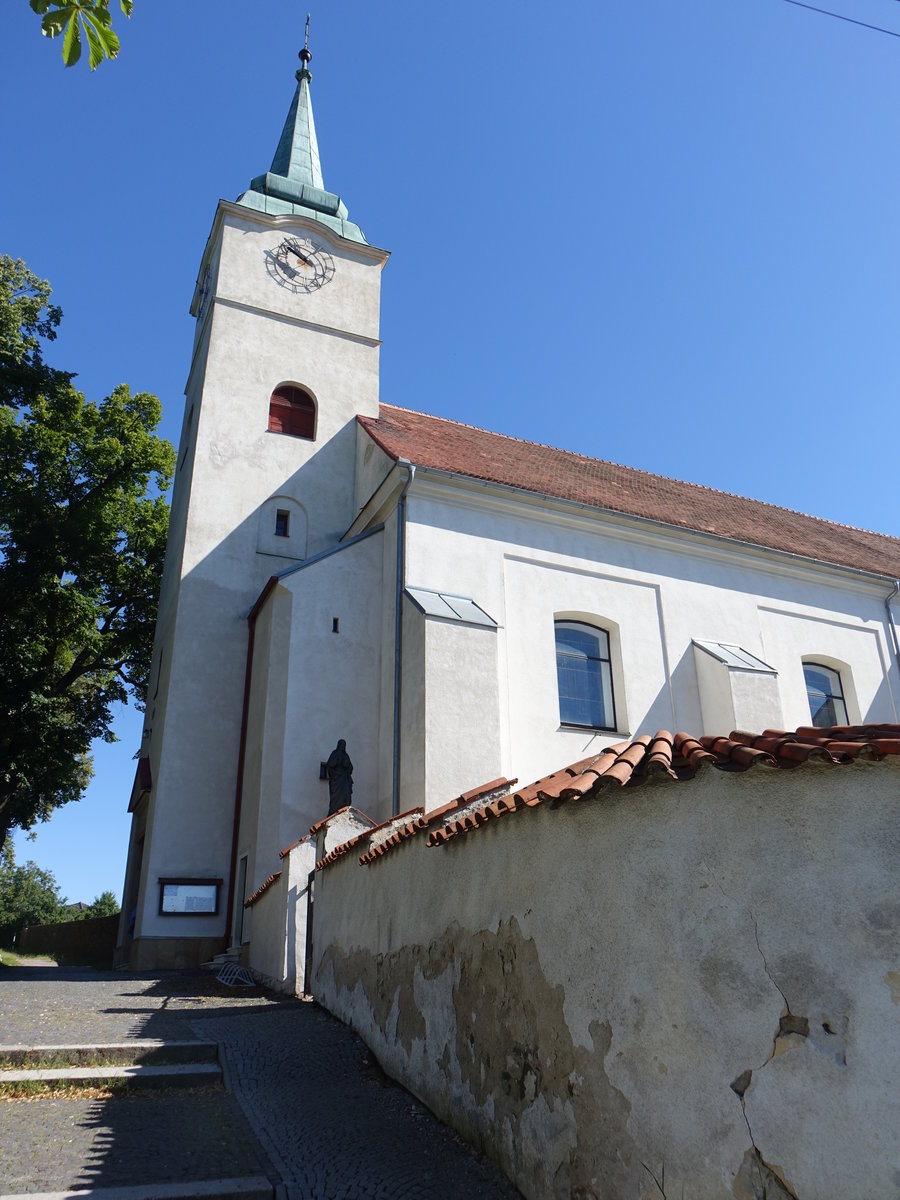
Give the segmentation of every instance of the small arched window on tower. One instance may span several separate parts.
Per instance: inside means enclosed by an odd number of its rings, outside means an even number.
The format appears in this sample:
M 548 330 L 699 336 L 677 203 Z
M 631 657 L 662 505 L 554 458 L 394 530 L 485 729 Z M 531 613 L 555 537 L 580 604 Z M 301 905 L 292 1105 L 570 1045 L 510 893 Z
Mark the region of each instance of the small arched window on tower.
M 281 384 L 272 393 L 269 406 L 268 431 L 311 440 L 315 440 L 316 426 L 316 403 L 310 394 L 302 388 L 293 384 Z

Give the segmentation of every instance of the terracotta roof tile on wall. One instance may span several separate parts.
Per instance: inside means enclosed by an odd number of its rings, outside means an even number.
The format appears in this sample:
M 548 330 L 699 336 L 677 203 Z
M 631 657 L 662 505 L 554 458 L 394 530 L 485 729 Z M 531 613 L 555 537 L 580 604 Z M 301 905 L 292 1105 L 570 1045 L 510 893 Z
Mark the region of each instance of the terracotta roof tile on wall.
M 840 767 L 861 758 L 879 760 L 891 755 L 900 756 L 900 724 L 819 728 L 803 727 L 793 732 L 766 729 L 761 735 L 734 730 L 729 736 L 695 737 L 687 733 L 658 732 L 620 743 L 475 810 L 469 808 L 459 817 L 447 811 L 442 824 L 430 831 L 427 842 L 428 847 L 441 846 L 500 817 L 549 802 L 553 808 L 569 800 L 577 801 L 602 797 L 604 790 L 638 786 L 653 778 L 687 781 L 709 766 L 725 771 L 746 771 L 755 766 L 790 770 L 814 760 Z
M 544 495 L 711 534 L 895 578 L 900 577 L 900 539 L 849 527 L 750 499 L 491 432 L 382 403 L 379 418 L 357 417 L 363 428 L 390 457 L 408 459 L 415 464 L 526 490 Z
M 366 848 L 359 858 L 360 866 L 374 864 L 418 834 L 427 831 L 427 847 L 440 847 L 457 837 L 475 831 L 500 818 L 548 803 L 554 809 L 569 801 L 595 800 L 609 791 L 639 786 L 651 780 L 688 782 L 710 766 L 725 772 L 745 772 L 754 767 L 791 770 L 813 761 L 841 767 L 861 759 L 879 760 L 895 755 L 900 767 L 900 724 L 827 728 L 802 727 L 795 731 L 766 730 L 761 734 L 733 730 L 730 735 L 696 737 L 688 733 L 662 731 L 613 745 L 520 789 L 515 787 L 517 780 L 497 779 L 457 797 L 449 803 L 426 814 L 418 807 L 349 839 L 316 864 L 317 871 L 330 866 L 352 851 Z
M 249 908 L 281 877 L 282 871 L 279 871 L 269 875 L 265 881 L 250 895 L 244 903 L 244 908 Z

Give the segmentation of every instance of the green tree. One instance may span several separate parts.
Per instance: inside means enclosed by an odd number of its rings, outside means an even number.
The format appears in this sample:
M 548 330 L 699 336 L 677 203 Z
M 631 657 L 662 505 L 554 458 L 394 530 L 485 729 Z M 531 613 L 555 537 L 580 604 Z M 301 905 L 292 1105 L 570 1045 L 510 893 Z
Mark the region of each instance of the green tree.
M 53 923 L 60 920 L 66 900 L 60 896 L 56 881 L 52 873 L 42 869 L 31 861 L 20 867 L 16 865 L 12 840 L 8 838 L 0 850 L 0 941 L 9 942 L 26 926 Z
M 75 65 L 81 57 L 83 35 L 88 47 L 89 65 L 92 71 L 105 59 L 111 60 L 117 57 L 120 46 L 118 37 L 112 27 L 110 0 L 29 0 L 31 9 L 40 16 L 42 33 L 50 39 L 62 35 L 62 58 L 67 67 Z M 130 18 L 134 0 L 119 0 L 121 11 Z
M 85 911 L 84 916 L 89 917 L 99 917 L 117 915 L 120 911 L 120 906 L 114 893 L 110 890 L 106 890 L 94 899 L 92 903 Z
M 0 845 L 13 827 L 28 829 L 63 804 L 80 798 L 91 774 L 89 747 L 95 737 L 112 742 L 112 705 L 146 693 L 168 520 L 166 496 L 176 460 L 172 445 L 154 434 L 162 410 L 156 397 L 120 386 L 99 403 L 89 402 L 73 386 L 71 373 L 48 369 L 40 354 L 39 337 L 53 333 L 61 314 L 48 306 L 50 288 L 19 263 L 0 255 L 0 401 L 0 512 Z

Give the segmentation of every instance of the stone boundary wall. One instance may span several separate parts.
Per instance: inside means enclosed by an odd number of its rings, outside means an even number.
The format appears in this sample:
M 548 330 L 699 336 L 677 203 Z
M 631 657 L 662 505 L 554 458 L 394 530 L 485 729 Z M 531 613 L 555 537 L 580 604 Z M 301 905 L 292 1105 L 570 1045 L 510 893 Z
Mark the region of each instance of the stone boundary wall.
M 649 1171 L 665 1170 L 666 1194 L 697 1199 L 864 1200 L 895 1194 L 900 1153 L 900 1094 L 894 1075 L 900 1056 L 900 763 L 889 760 L 840 766 L 809 763 L 795 770 L 709 771 L 688 782 L 656 781 L 590 799 L 521 810 L 432 849 L 424 836 L 413 836 L 365 868 L 353 851 L 317 873 L 311 980 L 316 999 L 360 1033 L 385 1068 L 463 1135 L 496 1159 L 526 1197 L 642 1198 L 660 1195 Z
M 40 926 L 25 927 L 17 937 L 16 950 L 24 954 L 38 954 L 60 959 L 67 962 L 82 962 L 100 966 L 112 966 L 115 951 L 120 913 L 108 916 L 89 918 Z

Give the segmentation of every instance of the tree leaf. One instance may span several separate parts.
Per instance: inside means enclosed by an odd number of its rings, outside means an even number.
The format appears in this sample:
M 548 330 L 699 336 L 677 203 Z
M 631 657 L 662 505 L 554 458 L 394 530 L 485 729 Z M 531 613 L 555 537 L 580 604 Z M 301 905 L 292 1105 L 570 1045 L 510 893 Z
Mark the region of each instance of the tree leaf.
M 84 15 L 89 17 L 96 23 L 101 26 L 111 27 L 112 19 L 107 3 L 89 3 L 79 3 L 79 7 L 83 9 Z
M 66 67 L 71 67 L 79 61 L 81 54 L 81 39 L 77 13 L 73 13 L 67 26 L 62 49 L 62 56 Z
M 90 69 L 94 70 L 104 58 L 113 59 L 119 54 L 119 41 L 117 36 L 111 28 L 104 24 L 98 24 L 95 20 L 92 12 L 84 11 L 82 18 L 89 45 L 89 57 Z
M 133 7 L 133 0 L 120 0 L 121 10 L 126 17 L 130 17 L 132 15 Z
M 43 35 L 51 39 L 63 31 L 77 10 L 77 6 L 67 6 L 45 13 L 41 23 Z
M 31 9 L 36 13 L 41 15 L 45 13 L 50 6 L 51 0 L 29 0 Z
M 114 705 L 146 693 L 166 536 L 167 504 L 163 495 L 175 465 L 174 448 L 154 434 L 162 409 L 155 397 L 120 386 L 102 402 L 90 402 L 72 386 L 70 373 L 45 366 L 38 342 L 56 330 L 59 310 L 50 304 L 50 287 L 17 261 L 0 254 L 0 630 L 0 824 L 0 847 L 9 828 L 28 829 L 61 805 L 79 799 L 90 775 L 89 751 L 92 739 L 110 739 Z

